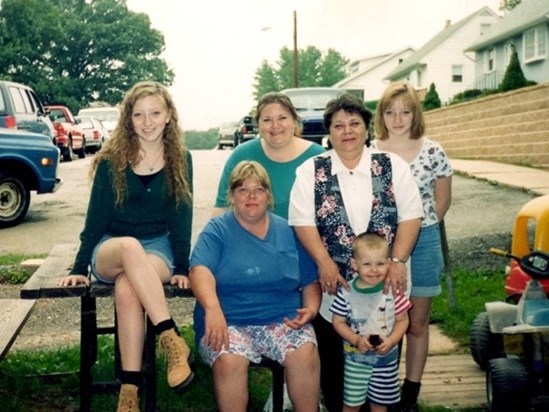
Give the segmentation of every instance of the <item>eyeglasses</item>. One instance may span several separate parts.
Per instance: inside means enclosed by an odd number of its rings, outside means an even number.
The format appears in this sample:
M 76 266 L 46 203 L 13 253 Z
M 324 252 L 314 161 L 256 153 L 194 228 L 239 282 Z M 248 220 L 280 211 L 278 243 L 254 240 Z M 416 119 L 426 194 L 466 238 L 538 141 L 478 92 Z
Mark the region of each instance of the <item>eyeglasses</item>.
M 267 190 L 262 186 L 258 186 L 254 188 L 244 187 L 246 186 L 241 186 L 235 189 L 235 190 L 237 194 L 244 197 L 245 196 L 249 196 L 253 193 L 254 196 L 259 196 L 265 194 Z

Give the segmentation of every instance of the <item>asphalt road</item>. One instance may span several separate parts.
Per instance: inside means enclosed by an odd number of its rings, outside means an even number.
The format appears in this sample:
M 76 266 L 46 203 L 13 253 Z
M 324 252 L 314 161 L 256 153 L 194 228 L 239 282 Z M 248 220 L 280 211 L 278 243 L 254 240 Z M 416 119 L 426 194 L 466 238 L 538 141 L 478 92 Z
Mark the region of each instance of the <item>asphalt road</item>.
M 63 243 L 77 243 L 84 223 L 90 188 L 88 177 L 88 170 L 92 156 L 88 155 L 85 159 L 76 159 L 71 162 L 60 164 L 58 174 L 65 182 L 56 193 L 39 195 L 33 193 L 29 212 L 24 222 L 16 227 L 0 230 L 0 254 L 15 253 L 36 254 L 49 252 L 54 244 Z M 452 206 L 445 220 L 448 239 L 450 243 L 472 237 L 481 237 L 495 233 L 511 233 L 515 216 L 524 203 L 534 197 L 530 194 L 516 189 L 491 184 L 485 181 L 454 175 Z M 230 153 L 230 150 L 201 150 L 192 152 L 194 168 L 194 209 L 193 242 L 197 237 L 210 215 L 216 192 L 218 179 L 225 160 Z M 490 245 L 502 247 L 507 245 Z

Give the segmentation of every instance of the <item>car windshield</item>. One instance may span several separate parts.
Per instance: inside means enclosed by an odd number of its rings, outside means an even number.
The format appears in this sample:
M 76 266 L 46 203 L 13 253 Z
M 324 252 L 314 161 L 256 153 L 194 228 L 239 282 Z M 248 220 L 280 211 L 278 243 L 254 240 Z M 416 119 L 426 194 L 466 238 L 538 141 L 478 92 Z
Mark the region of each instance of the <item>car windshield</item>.
M 91 119 L 91 118 L 84 117 L 80 117 L 80 124 L 82 128 L 86 129 L 90 129 L 94 127 L 92 122 Z
M 325 110 L 328 101 L 336 97 L 342 91 L 338 90 L 297 90 L 293 91 L 289 91 L 285 92 L 291 100 L 297 111 L 310 110 Z
M 86 113 L 86 111 L 81 111 L 81 113 L 85 113 L 91 115 L 96 118 L 102 121 L 112 122 L 116 122 L 118 118 L 118 112 L 115 110 L 103 110 L 105 111 L 98 110 L 94 110 Z

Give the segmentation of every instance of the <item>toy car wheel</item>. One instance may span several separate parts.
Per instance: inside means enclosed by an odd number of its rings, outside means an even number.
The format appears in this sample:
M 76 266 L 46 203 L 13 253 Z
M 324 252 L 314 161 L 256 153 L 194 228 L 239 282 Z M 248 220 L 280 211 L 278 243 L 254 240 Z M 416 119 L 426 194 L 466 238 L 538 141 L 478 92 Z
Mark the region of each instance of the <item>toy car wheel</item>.
M 503 338 L 501 334 L 495 334 L 490 331 L 489 317 L 487 312 L 482 312 L 477 315 L 472 324 L 470 331 L 470 348 L 473 359 L 481 369 L 486 370 L 489 360 L 505 356 L 503 345 Z
M 527 393 L 529 386 L 528 370 L 522 361 L 518 359 L 502 358 L 489 360 L 487 370 L 486 387 L 489 410 L 493 412 L 510 411 L 524 411 L 529 398 Z

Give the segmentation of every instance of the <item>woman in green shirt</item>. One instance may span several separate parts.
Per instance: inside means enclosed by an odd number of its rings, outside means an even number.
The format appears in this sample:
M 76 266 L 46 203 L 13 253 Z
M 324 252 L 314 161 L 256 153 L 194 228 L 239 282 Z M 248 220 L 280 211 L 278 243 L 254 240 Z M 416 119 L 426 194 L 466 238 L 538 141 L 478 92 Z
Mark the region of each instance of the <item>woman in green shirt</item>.
M 138 386 L 141 380 L 141 366 L 145 333 L 144 311 L 155 326 L 161 344 L 168 355 L 168 383 L 173 388 L 185 388 L 192 380 L 194 375 L 188 363 L 189 348 L 181 337 L 169 312 L 162 285 L 169 282 L 183 288 L 190 287 L 187 276 L 192 222 L 192 158 L 183 145 L 183 135 L 174 103 L 166 88 L 156 82 L 143 82 L 137 84 L 127 93 L 121 106 L 120 118 L 111 138 L 92 160 L 90 176 L 94 179 L 84 228 L 80 236 L 80 246 L 71 275 L 59 280 L 59 285 L 70 286 L 82 283 L 89 285 L 88 264 L 97 281 L 113 284 L 115 288 L 115 301 L 122 369 L 120 378 L 122 382 L 118 411 L 134 410 L 138 405 Z
M 318 144 L 300 138 L 300 118 L 289 97 L 281 93 L 272 92 L 264 95 L 259 99 L 254 120 L 258 124 L 260 138 L 251 140 L 237 146 L 230 155 L 224 167 L 218 188 L 213 215 L 217 215 L 228 209 L 228 182 L 230 174 L 239 162 L 246 160 L 257 161 L 265 168 L 271 181 L 274 198 L 274 213 L 287 219 L 290 193 L 295 177 L 295 171 L 304 161 L 325 151 L 323 147 Z

